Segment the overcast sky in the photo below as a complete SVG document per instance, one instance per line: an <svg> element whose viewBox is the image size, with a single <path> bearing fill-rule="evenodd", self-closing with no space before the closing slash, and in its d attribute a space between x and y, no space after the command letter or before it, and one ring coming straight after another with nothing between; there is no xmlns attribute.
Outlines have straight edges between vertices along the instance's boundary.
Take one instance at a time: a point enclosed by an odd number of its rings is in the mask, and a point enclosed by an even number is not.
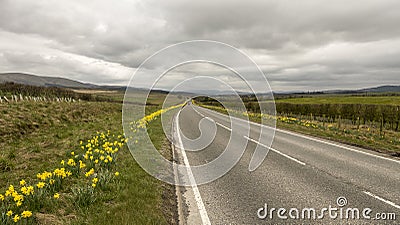
<svg viewBox="0 0 400 225"><path fill-rule="evenodd" d="M400 0L338 0L334 1L316 0L292 0L260 1L226 0L221 1L153 0L134 1L130 0L70 0L66 1L52 0L0 0L0 72L23 72L41 75L65 77L85 82L113 85L126 85L137 67L148 57L158 50L172 44L193 39L204 39L224 42L240 49L252 58L261 67L274 91L304 90L345 89L375 86L385 84L400 85Z"/></svg>

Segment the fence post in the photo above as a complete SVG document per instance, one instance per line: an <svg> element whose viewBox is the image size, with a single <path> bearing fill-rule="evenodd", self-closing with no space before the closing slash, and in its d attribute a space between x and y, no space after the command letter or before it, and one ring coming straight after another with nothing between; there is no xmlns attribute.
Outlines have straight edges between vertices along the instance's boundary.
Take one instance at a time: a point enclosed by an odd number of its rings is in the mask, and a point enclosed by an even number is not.
<svg viewBox="0 0 400 225"><path fill-rule="evenodd" d="M360 117L357 117L357 130L359 130L360 126Z"/></svg>
<svg viewBox="0 0 400 225"><path fill-rule="evenodd" d="M338 129L342 128L341 127L341 115L339 115L338 120Z"/></svg>

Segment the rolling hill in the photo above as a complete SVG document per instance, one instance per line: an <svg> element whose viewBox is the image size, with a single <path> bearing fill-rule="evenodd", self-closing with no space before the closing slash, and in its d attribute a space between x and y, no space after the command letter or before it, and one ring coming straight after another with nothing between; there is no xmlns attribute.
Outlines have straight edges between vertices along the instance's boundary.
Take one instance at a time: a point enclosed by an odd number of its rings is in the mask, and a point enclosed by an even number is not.
<svg viewBox="0 0 400 225"><path fill-rule="evenodd" d="M0 83L11 82L28 85L39 86L52 87L50 86L61 87L79 89L100 89L121 90L125 90L126 87L120 86L101 86L88 83L84 83L65 78L58 77L54 77L40 76L22 73L0 73ZM332 90L316 92L315 94L346 94L369 93L398 92L400 92L400 85L384 85L382 86L374 87L355 90ZM211 94L219 95L223 95L224 93L217 90L213 92L207 89L206 93ZM276 94L305 94L305 92L288 92L286 93L273 93ZM201 93L206 92L199 90L193 90L192 93ZM239 94L245 94L244 92Z"/></svg>
<svg viewBox="0 0 400 225"><path fill-rule="evenodd" d="M61 87L74 88L85 89L89 89L100 88L99 86L91 84L83 83L76 81L64 78L56 77L52 77L38 76L29 74L19 73L0 73L0 83L10 82L28 85L39 86L52 87L50 86Z"/></svg>
<svg viewBox="0 0 400 225"><path fill-rule="evenodd" d="M368 88L359 90L359 92L400 92L400 86L388 85L384 85L386 86L381 86L372 88Z"/></svg>

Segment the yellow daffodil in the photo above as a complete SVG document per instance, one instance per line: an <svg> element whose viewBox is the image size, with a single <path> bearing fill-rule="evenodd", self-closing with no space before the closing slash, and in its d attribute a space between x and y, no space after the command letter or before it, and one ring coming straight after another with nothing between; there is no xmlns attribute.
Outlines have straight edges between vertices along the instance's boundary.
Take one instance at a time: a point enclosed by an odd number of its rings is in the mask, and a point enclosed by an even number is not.
<svg viewBox="0 0 400 225"><path fill-rule="evenodd" d="M29 196L27 195L33 194L34 190L33 186L29 186L27 187L25 186L21 188L21 192L26 196Z"/></svg>
<svg viewBox="0 0 400 225"><path fill-rule="evenodd" d="M15 190L13 185L10 185L8 189L12 194L14 191Z"/></svg>
<svg viewBox="0 0 400 225"><path fill-rule="evenodd" d="M66 170L65 172L65 168L59 168L55 169L53 173L56 177L63 178L67 177L68 176Z"/></svg>
<svg viewBox="0 0 400 225"><path fill-rule="evenodd" d="M80 168L81 169L85 168L86 166L87 165L80 160L79 162Z"/></svg>
<svg viewBox="0 0 400 225"><path fill-rule="evenodd" d="M17 215L15 215L13 219L13 220L16 224L20 219L21 218Z"/></svg>
<svg viewBox="0 0 400 225"><path fill-rule="evenodd" d="M24 218L28 218L32 216L32 212L30 211L23 211L21 214L22 217Z"/></svg>
<svg viewBox="0 0 400 225"><path fill-rule="evenodd" d="M13 198L14 202L19 202L24 200L23 195L16 194L12 197L15 197Z"/></svg>
<svg viewBox="0 0 400 225"><path fill-rule="evenodd" d="M37 178L43 181L47 179L48 178L52 177L52 173L50 172L45 171L42 173L37 174Z"/></svg>
<svg viewBox="0 0 400 225"><path fill-rule="evenodd" d="M60 195L59 193L55 193L53 197L55 198L53 199L59 199Z"/></svg>
<svg viewBox="0 0 400 225"><path fill-rule="evenodd" d="M76 166L76 164L74 160L74 158L73 160L72 158L68 160L67 164L70 166Z"/></svg>
<svg viewBox="0 0 400 225"><path fill-rule="evenodd" d="M26 181L25 180L21 180L20 182L20 186L25 186L26 185Z"/></svg>
<svg viewBox="0 0 400 225"><path fill-rule="evenodd" d="M44 187L45 185L45 183L43 182L39 182L36 186L40 189Z"/></svg>
<svg viewBox="0 0 400 225"><path fill-rule="evenodd" d="M11 196L13 192L9 191L11 190L6 190L5 195L6 197Z"/></svg>
<svg viewBox="0 0 400 225"><path fill-rule="evenodd" d="M111 162L113 161L113 158L111 156L107 156L107 160Z"/></svg>
<svg viewBox="0 0 400 225"><path fill-rule="evenodd" d="M86 177L88 177L94 174L94 169L93 168L91 169L87 172L85 174Z"/></svg>

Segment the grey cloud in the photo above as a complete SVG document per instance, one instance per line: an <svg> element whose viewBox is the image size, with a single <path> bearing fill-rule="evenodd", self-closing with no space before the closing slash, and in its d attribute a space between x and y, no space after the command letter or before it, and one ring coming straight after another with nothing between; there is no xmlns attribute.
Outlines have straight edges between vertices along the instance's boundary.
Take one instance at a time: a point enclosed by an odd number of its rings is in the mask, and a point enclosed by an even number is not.
<svg viewBox="0 0 400 225"><path fill-rule="evenodd" d="M228 0L214 1L186 1L182 0L160 1L109 1L105 0L91 1L53 1L1 0L0 5L0 69L4 71L22 71L40 74L65 76L87 82L125 84L136 67L154 52L170 44L193 39L210 39L225 42L241 49L255 60L266 74L275 90L300 90L348 87L372 86L382 84L399 84L398 75L400 71L400 30L397 25L400 20L400 3L396 0L374 0L334 1L308 0L294 1L290 0L270 1L259 0L251 1ZM216 77L225 75L218 68L205 72ZM155 70L164 63L160 61L146 68ZM173 84L177 77L170 76L170 80L164 84ZM200 67L191 67L191 71L204 70Z"/></svg>
<svg viewBox="0 0 400 225"><path fill-rule="evenodd" d="M227 40L243 47L262 48L268 48L275 49L291 43L307 46L315 46L335 40L350 41L368 41L391 37L399 34L399 30L394 28L400 18L399 2L395 1L341 1L323 1L317 0L295 1L241 1L219 1L215 2L199 1L188 3L182 0L175 1L164 1L161 5L169 22L182 29L184 33L199 37L222 37Z"/></svg>

